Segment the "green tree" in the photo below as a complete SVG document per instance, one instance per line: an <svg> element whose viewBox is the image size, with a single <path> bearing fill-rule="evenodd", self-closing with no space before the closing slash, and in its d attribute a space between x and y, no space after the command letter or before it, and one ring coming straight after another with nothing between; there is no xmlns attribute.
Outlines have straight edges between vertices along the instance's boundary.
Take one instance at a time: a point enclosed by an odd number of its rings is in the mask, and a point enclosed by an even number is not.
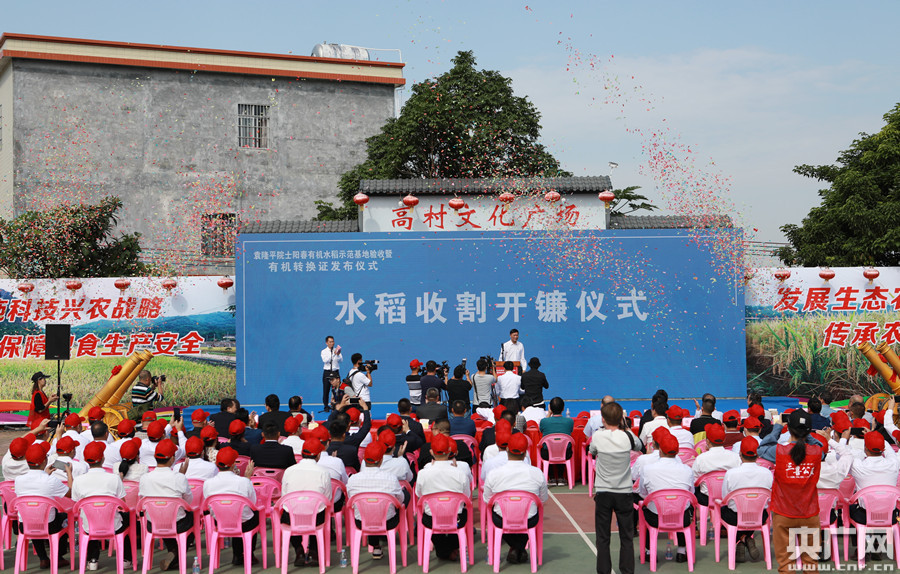
<svg viewBox="0 0 900 574"><path fill-rule="evenodd" d="M525 97L514 96L510 79L494 71L476 70L474 53L461 50L453 60L453 68L436 78L413 85L411 97L403 107L399 117L389 119L379 133L367 139L367 156L365 161L342 175L339 184L339 207L323 201L316 201L319 221L356 218L357 208L352 201L362 179L551 177L570 176L538 140L540 135L540 113Z"/></svg>
<svg viewBox="0 0 900 574"><path fill-rule="evenodd" d="M877 134L869 135L864 133L837 157L837 165L810 166L806 165L795 166L793 172L828 183L831 187L818 191L822 201L820 206L812 208L800 226L789 224L781 227L791 245L778 251L779 258L786 264L808 266L859 266L866 265L895 266L900 264L900 103L883 117L886 124Z"/></svg>
<svg viewBox="0 0 900 574"><path fill-rule="evenodd" d="M611 215L627 215L636 211L642 210L653 211L659 208L649 202L647 197L636 193L640 186L630 186L623 189L617 189L613 190L616 199L612 203L610 210Z"/></svg>
<svg viewBox="0 0 900 574"><path fill-rule="evenodd" d="M79 278L139 275L146 269L139 259L141 250L138 233L113 235L114 228L117 224L116 213L122 206L121 199L114 197L105 197L97 205L66 205L47 211L27 211L9 222L0 218L0 269L13 278Z"/></svg>

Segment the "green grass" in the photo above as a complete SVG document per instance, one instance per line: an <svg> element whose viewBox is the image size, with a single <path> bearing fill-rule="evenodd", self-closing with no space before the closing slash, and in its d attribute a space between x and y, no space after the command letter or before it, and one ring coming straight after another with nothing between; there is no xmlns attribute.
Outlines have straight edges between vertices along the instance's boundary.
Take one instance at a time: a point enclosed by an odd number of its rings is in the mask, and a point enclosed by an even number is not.
<svg viewBox="0 0 900 574"><path fill-rule="evenodd" d="M169 357L154 357L146 367L155 375L167 375L168 382L165 387L165 404L186 406L195 405L218 404L223 396L235 396L235 372L233 368L203 364ZM62 373L62 391L73 393L72 407L82 407L107 381L114 366L125 363L126 358L92 358L64 361ZM0 367L0 397L7 399L17 399L30 400L31 378L33 373L40 370L52 376L55 380L48 382L48 395L56 392L56 365L51 361L23 359L3 361ZM130 401L130 393L125 393L123 402Z"/></svg>

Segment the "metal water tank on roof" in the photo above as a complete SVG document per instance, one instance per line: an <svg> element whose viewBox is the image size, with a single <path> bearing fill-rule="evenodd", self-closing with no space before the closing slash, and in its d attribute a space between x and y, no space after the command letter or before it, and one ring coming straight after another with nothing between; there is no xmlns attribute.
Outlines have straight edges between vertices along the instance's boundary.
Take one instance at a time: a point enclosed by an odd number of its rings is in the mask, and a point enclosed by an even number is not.
<svg viewBox="0 0 900 574"><path fill-rule="evenodd" d="M311 55L316 57L342 59L369 60L369 53L367 49L355 46L340 44L319 43L315 46Z"/></svg>

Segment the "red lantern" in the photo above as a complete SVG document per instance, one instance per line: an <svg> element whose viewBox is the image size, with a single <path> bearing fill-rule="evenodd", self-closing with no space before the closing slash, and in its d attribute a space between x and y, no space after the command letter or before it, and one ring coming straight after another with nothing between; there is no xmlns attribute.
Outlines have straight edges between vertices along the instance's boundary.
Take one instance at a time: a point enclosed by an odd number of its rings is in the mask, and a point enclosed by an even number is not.
<svg viewBox="0 0 900 574"><path fill-rule="evenodd" d="M778 281L782 282L789 278L791 274L790 270L784 269L780 269L774 272L774 276Z"/></svg>
<svg viewBox="0 0 900 574"><path fill-rule="evenodd" d="M402 202L406 207L411 208L415 207L419 203L419 199L413 195L409 194L403 198Z"/></svg>
<svg viewBox="0 0 900 574"><path fill-rule="evenodd" d="M561 199L561 195L557 191L553 190L546 193L544 197L545 201L552 203L559 201Z"/></svg>
<svg viewBox="0 0 900 574"><path fill-rule="evenodd" d="M234 285L234 281L229 277L223 277L218 280L217 283L219 287L226 291Z"/></svg>
<svg viewBox="0 0 900 574"><path fill-rule="evenodd" d="M507 204L511 203L515 200L515 196L511 193L509 192L505 192L501 194L500 195L498 199L502 202Z"/></svg>
<svg viewBox="0 0 900 574"><path fill-rule="evenodd" d="M173 279L165 279L166 280L163 280L161 285L165 289L169 292L170 292L177 286L177 282Z"/></svg>
<svg viewBox="0 0 900 574"><path fill-rule="evenodd" d="M613 192L609 190L606 190L599 193L598 196L599 199L604 202L606 208L609 209L611 204L615 199L615 196Z"/></svg>
<svg viewBox="0 0 900 574"><path fill-rule="evenodd" d="M131 283L129 279L121 278L114 281L114 286L124 295L125 290L127 290Z"/></svg>
<svg viewBox="0 0 900 574"><path fill-rule="evenodd" d="M875 279L879 277L880 273L877 269L873 268L868 268L863 271L863 276L871 282L875 280Z"/></svg>
<svg viewBox="0 0 900 574"><path fill-rule="evenodd" d="M17 287L19 291L27 295L33 291L34 289L34 285L28 282L26 282L18 285Z"/></svg>
<svg viewBox="0 0 900 574"><path fill-rule="evenodd" d="M73 292L78 290L82 288L82 284L79 280L75 279L74 280L70 280L66 282L66 288Z"/></svg>
<svg viewBox="0 0 900 574"><path fill-rule="evenodd" d="M827 282L835 277L835 273L832 269L828 268L823 268L825 269L820 270L819 275L820 278Z"/></svg>
<svg viewBox="0 0 900 574"><path fill-rule="evenodd" d="M455 197L450 199L448 203L451 208L457 211L465 206L465 202L462 198Z"/></svg>
<svg viewBox="0 0 900 574"><path fill-rule="evenodd" d="M361 207L365 205L369 200L369 196L361 192L356 194L353 198L354 203Z"/></svg>

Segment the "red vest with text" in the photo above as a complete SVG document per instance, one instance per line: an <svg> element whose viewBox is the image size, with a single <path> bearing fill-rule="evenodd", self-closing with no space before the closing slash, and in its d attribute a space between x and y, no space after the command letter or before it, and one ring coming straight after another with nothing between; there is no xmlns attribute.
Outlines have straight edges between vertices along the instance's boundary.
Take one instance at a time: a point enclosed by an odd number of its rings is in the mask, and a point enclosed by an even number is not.
<svg viewBox="0 0 900 574"><path fill-rule="evenodd" d="M806 457L800 465L796 465L789 454L794 444L777 445L770 510L783 516L794 518L806 518L819 515L817 487L821 466L821 448L816 445L806 444Z"/></svg>

